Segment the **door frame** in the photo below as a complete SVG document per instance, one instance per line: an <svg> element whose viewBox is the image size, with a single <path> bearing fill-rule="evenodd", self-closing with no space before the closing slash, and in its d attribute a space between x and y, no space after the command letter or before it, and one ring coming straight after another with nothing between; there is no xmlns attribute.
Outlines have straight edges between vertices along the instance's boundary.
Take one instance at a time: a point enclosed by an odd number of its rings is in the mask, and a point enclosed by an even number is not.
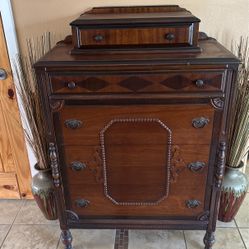
<svg viewBox="0 0 249 249"><path fill-rule="evenodd" d="M15 62L19 53L19 48L14 19L11 2L11 0L1 0L0 11L4 34L5 32L5 38L7 49L10 65L11 67L13 80L15 85L19 84L18 83L17 76L16 78L14 67L15 69ZM36 161L34 154L25 138L25 141L29 163L29 168L32 176L33 175L35 174L35 170L31 166L35 165ZM23 127L25 127L24 114L22 106L22 102L17 92L16 91L17 97L17 103L19 111L22 124ZM32 198L31 194L25 198Z"/></svg>

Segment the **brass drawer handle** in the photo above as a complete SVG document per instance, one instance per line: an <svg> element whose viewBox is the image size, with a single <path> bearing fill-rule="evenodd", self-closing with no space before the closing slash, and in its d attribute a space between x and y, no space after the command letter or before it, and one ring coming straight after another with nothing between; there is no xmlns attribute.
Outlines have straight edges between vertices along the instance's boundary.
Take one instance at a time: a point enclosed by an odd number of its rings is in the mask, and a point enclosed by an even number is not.
<svg viewBox="0 0 249 249"><path fill-rule="evenodd" d="M86 169L87 165L86 167L86 164L79 161L73 161L73 163L72 161L70 165L71 167L74 171L80 171L84 169Z"/></svg>
<svg viewBox="0 0 249 249"><path fill-rule="evenodd" d="M99 42L103 40L104 38L105 37L99 34L97 35L96 35L92 38L97 42Z"/></svg>
<svg viewBox="0 0 249 249"><path fill-rule="evenodd" d="M198 80L197 79L195 83L196 85L196 86L200 88L203 87L204 87L205 84L203 80L199 79Z"/></svg>
<svg viewBox="0 0 249 249"><path fill-rule="evenodd" d="M202 128L206 126L209 122L209 119L208 118L200 117L198 118L196 118L192 120L192 123L193 127L198 128Z"/></svg>
<svg viewBox="0 0 249 249"><path fill-rule="evenodd" d="M67 128L76 129L81 127L82 125L82 121L74 119L70 119L65 121L65 125Z"/></svg>
<svg viewBox="0 0 249 249"><path fill-rule="evenodd" d="M76 88L76 83L72 81L68 83L67 86L69 89L73 89Z"/></svg>
<svg viewBox="0 0 249 249"><path fill-rule="evenodd" d="M172 33L168 33L165 35L165 39L169 41L171 41L175 39L175 35Z"/></svg>
<svg viewBox="0 0 249 249"><path fill-rule="evenodd" d="M188 164L188 169L192 170L191 171L196 173L197 172L201 172L202 170L206 165L204 162L203 162L198 161L194 162Z"/></svg>
<svg viewBox="0 0 249 249"><path fill-rule="evenodd" d="M86 208L90 203L91 202L85 199L77 199L75 202L76 206L82 208Z"/></svg>
<svg viewBox="0 0 249 249"><path fill-rule="evenodd" d="M201 202L197 200L187 200L186 202L186 206L189 208L196 208L201 205Z"/></svg>

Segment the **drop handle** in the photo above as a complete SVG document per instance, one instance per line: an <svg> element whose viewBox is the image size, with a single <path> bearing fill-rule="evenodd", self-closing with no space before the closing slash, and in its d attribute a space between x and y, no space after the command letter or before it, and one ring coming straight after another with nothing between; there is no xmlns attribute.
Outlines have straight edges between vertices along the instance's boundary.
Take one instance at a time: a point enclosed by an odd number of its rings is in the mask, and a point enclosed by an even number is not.
<svg viewBox="0 0 249 249"><path fill-rule="evenodd" d="M75 202L76 206L82 208L86 208L90 203L91 202L85 199L77 199Z"/></svg>
<svg viewBox="0 0 249 249"><path fill-rule="evenodd" d="M196 199L192 200L187 200L185 203L187 207L187 208L191 208L191 209L199 207L201 204L202 203L198 200L194 200Z"/></svg>
<svg viewBox="0 0 249 249"><path fill-rule="evenodd" d="M211 121L207 118L203 117L197 117L199 118L194 118L192 121L192 125L193 127L199 129L199 128L203 128Z"/></svg>
<svg viewBox="0 0 249 249"><path fill-rule="evenodd" d="M0 68L0 80L4 80L7 79L8 76L6 71L2 68Z"/></svg>

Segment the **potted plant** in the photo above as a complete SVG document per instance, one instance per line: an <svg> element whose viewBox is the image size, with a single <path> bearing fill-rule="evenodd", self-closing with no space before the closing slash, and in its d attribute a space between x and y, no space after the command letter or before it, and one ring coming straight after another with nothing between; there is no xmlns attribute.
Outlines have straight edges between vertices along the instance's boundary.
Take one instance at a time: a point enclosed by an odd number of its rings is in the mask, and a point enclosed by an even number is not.
<svg viewBox="0 0 249 249"><path fill-rule="evenodd" d="M24 113L23 117L25 128L24 130L26 139L34 153L37 160L37 162L34 167L38 172L32 179L32 191L34 198L45 217L50 220L54 220L57 219L56 203L55 198L55 190L53 184L49 157L48 144L46 140L46 129L44 125L45 121L42 104L34 71L33 64L50 49L50 36L49 33L44 35L38 41L28 40L27 43L27 51L28 56L17 56L15 63L15 73L17 81L18 81L17 90L21 99L22 104L21 109L21 113Z"/></svg>
<svg viewBox="0 0 249 249"><path fill-rule="evenodd" d="M238 47L238 56L242 62L238 74L235 87L235 95L231 111L230 109L231 117L228 135L228 149L227 153L225 174L222 186L219 212L218 219L224 222L230 222L235 217L246 195L248 187L248 180L245 174L241 170L244 165L242 160L248 153L249 129L249 44L248 39L246 40L241 39L240 45Z"/></svg>

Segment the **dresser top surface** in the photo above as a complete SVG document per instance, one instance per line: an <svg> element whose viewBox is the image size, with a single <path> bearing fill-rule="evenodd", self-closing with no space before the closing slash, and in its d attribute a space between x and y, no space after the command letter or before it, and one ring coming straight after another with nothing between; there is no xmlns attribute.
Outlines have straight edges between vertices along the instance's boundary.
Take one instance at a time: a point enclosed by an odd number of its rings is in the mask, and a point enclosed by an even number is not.
<svg viewBox="0 0 249 249"><path fill-rule="evenodd" d="M60 42L35 64L35 68L42 67L58 67L78 66L117 65L135 65L152 64L188 65L194 65L205 64L210 65L238 64L239 62L238 58L216 41L215 39L210 38L198 41L202 52L198 53L179 53L169 52L166 50L153 49L135 50L124 50L120 49L115 51L111 50L87 51L83 54L73 55L70 53L72 49L72 44L68 43Z"/></svg>
<svg viewBox="0 0 249 249"><path fill-rule="evenodd" d="M199 22L200 20L189 12L189 11L176 5L162 5L160 6L136 6L106 7L102 7L92 8L91 10L84 13L81 16L71 23L71 25L92 25L115 24L123 24L146 23L157 23L164 22L162 23L175 22Z"/></svg>

